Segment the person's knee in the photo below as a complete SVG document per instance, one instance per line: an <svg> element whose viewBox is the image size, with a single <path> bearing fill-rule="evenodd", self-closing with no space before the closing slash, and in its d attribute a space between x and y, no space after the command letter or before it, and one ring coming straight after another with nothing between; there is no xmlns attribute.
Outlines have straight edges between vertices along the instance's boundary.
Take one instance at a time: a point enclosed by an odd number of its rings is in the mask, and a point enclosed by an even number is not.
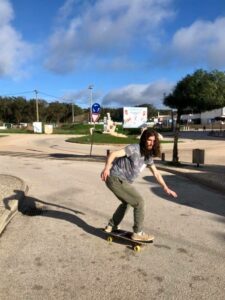
<svg viewBox="0 0 225 300"><path fill-rule="evenodd" d="M132 207L137 208L143 208L144 210L144 200L140 197L141 198L137 198L136 201L135 205Z"/></svg>
<svg viewBox="0 0 225 300"><path fill-rule="evenodd" d="M122 208L126 210L128 206L129 205L125 202L122 202L120 206Z"/></svg>

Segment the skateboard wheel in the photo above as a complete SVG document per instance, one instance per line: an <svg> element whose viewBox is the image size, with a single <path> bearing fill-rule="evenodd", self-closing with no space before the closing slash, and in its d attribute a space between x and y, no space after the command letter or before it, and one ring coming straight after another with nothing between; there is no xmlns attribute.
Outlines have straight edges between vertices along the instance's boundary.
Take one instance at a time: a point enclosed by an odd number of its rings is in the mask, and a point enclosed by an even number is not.
<svg viewBox="0 0 225 300"><path fill-rule="evenodd" d="M136 252L140 252L141 251L141 247L138 245L137 244L134 248L135 253Z"/></svg>
<svg viewBox="0 0 225 300"><path fill-rule="evenodd" d="M113 239L110 235L108 238L107 236L107 240L110 244L113 240Z"/></svg>

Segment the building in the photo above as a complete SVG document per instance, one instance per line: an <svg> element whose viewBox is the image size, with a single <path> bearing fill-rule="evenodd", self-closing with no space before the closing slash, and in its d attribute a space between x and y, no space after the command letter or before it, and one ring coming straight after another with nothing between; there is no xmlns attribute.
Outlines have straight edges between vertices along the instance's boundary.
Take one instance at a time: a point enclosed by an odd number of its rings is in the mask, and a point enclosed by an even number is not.
<svg viewBox="0 0 225 300"><path fill-rule="evenodd" d="M188 124L192 123L193 124L197 124L208 125L212 123L219 122L225 122L225 107L221 107L223 108L215 109L210 111L206 111L201 113L195 114L185 114L181 116L181 120L185 123Z"/></svg>

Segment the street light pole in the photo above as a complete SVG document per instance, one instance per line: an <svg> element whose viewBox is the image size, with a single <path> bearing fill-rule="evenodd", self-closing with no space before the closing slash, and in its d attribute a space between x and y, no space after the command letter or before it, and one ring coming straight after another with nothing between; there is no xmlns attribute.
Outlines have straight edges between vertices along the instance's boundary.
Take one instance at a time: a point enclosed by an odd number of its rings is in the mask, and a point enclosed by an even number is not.
<svg viewBox="0 0 225 300"><path fill-rule="evenodd" d="M89 120L91 124L92 121L92 95L93 97L92 93L93 85L89 85L88 89L90 89L90 105Z"/></svg>
<svg viewBox="0 0 225 300"><path fill-rule="evenodd" d="M38 123L39 121L39 115L38 104L38 100L37 96L38 92L37 90L34 90L34 92L36 95L36 119Z"/></svg>
<svg viewBox="0 0 225 300"><path fill-rule="evenodd" d="M72 123L74 123L74 103L72 101Z"/></svg>

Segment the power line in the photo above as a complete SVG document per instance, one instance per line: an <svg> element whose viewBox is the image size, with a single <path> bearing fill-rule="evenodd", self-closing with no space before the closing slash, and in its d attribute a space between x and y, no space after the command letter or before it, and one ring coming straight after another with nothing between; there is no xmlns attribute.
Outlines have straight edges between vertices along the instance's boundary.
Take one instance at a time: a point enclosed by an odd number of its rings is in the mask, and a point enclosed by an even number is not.
<svg viewBox="0 0 225 300"><path fill-rule="evenodd" d="M39 94L42 94L46 96L58 99L61 97L59 97L48 94L44 92L38 91Z"/></svg>
<svg viewBox="0 0 225 300"><path fill-rule="evenodd" d="M31 94L35 92L36 91L39 93L37 94L42 94L46 96L61 100L63 100L63 98L58 96L48 94L39 90L33 90L31 91L27 91L14 93L1 95L3 97L8 96L12 96L26 94Z"/></svg>
<svg viewBox="0 0 225 300"><path fill-rule="evenodd" d="M4 96L8 96L19 95L24 94L33 93L33 91L24 91L26 92L21 92L8 94L1 95Z"/></svg>
<svg viewBox="0 0 225 300"><path fill-rule="evenodd" d="M39 94L43 94L43 95L57 99L58 101L65 102L72 101L73 103L73 100L69 100L61 96L62 97L59 97L45 93L45 92L38 91Z"/></svg>
<svg viewBox="0 0 225 300"><path fill-rule="evenodd" d="M64 103L66 103L71 102L72 106L72 119L74 123L74 106L73 101L75 101L71 99L69 100L62 97L54 96L56 95L51 95L42 91L35 89L31 91L27 91L5 95L2 97L7 96L20 95L24 94L33 93L35 93L36 111L36 115L37 123L39 120L39 107L38 109L39 103L38 98L38 94L45 95L45 96L53 98L59 102ZM48 99L48 101L54 100L52 99Z"/></svg>

